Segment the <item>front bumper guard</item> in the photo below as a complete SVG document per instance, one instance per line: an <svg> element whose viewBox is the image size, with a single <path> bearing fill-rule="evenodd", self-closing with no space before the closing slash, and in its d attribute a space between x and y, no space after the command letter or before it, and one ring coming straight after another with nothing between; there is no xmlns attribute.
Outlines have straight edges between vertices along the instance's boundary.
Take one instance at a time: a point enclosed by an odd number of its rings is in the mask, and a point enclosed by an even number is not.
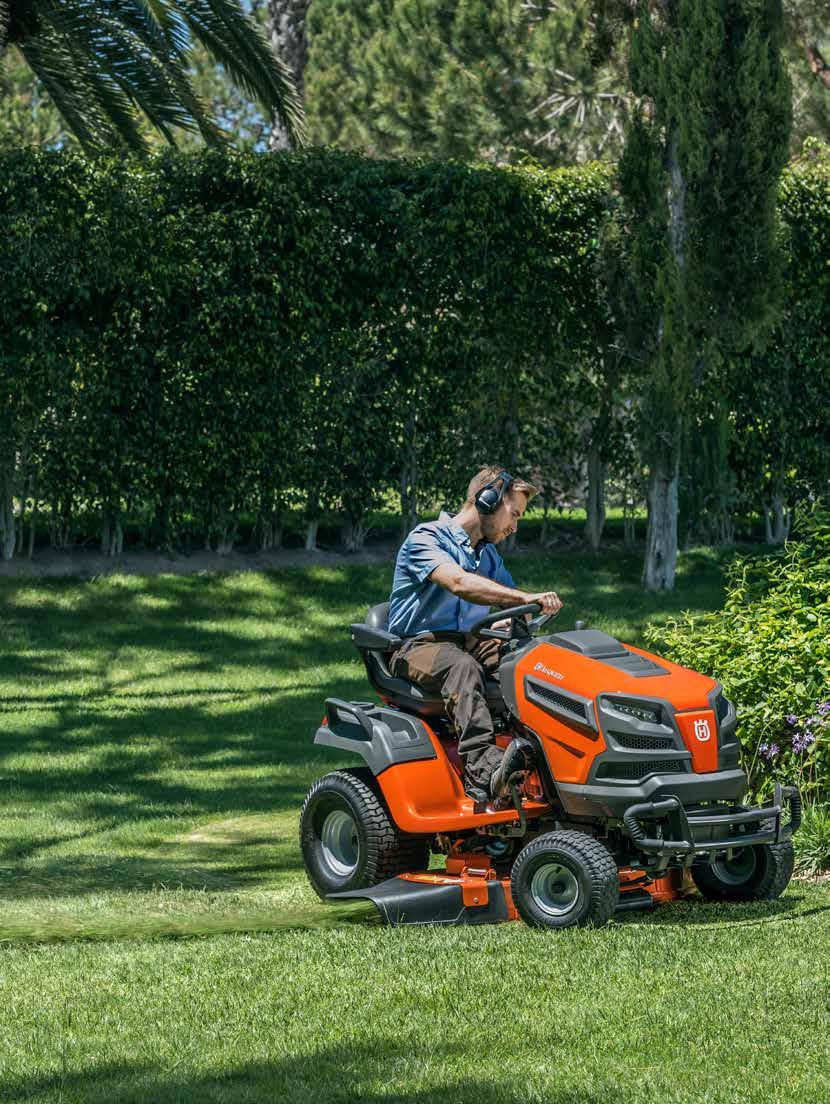
<svg viewBox="0 0 830 1104"><path fill-rule="evenodd" d="M789 839L801 824L802 802L797 788L776 783L772 804L731 812L687 812L677 796L670 795L660 800L630 806L623 815L624 826L636 847L644 853L662 858L684 856L690 864L697 854L761 844L776 844ZM677 834L678 838L649 837L640 821L667 821L668 830ZM741 825L763 821L766 827L759 825L756 831L742 832ZM781 821L786 802L789 808L791 818L786 824ZM726 828L726 834L721 835L714 829Z"/></svg>

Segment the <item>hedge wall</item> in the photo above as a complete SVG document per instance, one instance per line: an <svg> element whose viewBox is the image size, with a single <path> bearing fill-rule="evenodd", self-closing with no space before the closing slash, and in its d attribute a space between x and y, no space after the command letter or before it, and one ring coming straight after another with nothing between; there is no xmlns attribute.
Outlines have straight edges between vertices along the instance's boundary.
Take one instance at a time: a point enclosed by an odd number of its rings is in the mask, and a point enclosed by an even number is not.
<svg viewBox="0 0 830 1104"><path fill-rule="evenodd" d="M68 154L25 151L0 153L0 550L6 558L29 547L39 527L57 544L69 542L80 514L99 517L106 551L120 550L123 517L142 518L149 544L202 543L230 548L246 518L262 547L278 541L286 510L301 508L312 530L323 510L338 509L346 522L347 544L359 545L367 514L390 490L399 495L406 526L426 496L454 501L472 466L495 459L533 473L548 489L584 465L601 395L617 425L613 454L636 477L635 392L609 395L602 371L608 320L597 273L597 241L612 169L597 164L553 172L440 163L380 162L320 149L293 155L163 154L145 163L85 160ZM772 348L739 366L729 393L736 483L755 507L825 490L830 473L828 338L830 331L830 159L816 146L784 175L780 195L781 223L790 257L788 302Z"/></svg>
<svg viewBox="0 0 830 1104"><path fill-rule="evenodd" d="M779 213L788 262L783 318L764 354L749 358L735 375L736 385L729 396L733 417L732 463L745 495L750 494L768 513L768 535L783 539L789 531L789 517L794 501L824 496L830 501L830 255L830 148L808 139L803 156L783 174L779 192Z"/></svg>
<svg viewBox="0 0 830 1104"><path fill-rule="evenodd" d="M243 514L254 517L262 545L277 539L285 506L301 503L310 521L325 507L341 507L357 534L365 513L391 484L406 493L447 488L494 433L499 395L527 373L552 383L589 335L595 309L593 250L609 173L599 165L550 174L446 164L381 163L321 150L292 156L163 155L147 163L91 162L66 154L23 151L0 155L0 334L0 535L6 557L32 540L39 506L57 544L68 539L79 509L100 511L106 548L118 552L123 514L144 513L151 541L163 544L189 537L227 548Z"/></svg>

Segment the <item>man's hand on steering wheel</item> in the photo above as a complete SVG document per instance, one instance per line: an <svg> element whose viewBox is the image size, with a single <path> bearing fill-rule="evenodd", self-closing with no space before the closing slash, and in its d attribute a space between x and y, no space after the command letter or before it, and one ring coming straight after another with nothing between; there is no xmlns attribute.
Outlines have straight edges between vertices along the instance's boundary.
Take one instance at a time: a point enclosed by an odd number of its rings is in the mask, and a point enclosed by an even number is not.
<svg viewBox="0 0 830 1104"><path fill-rule="evenodd" d="M561 610L563 603L555 592L543 592L539 594L526 594L527 604L535 603L542 608L537 615L537 622L543 623L555 615ZM504 632L512 631L513 624L515 619L509 617L493 622L490 628ZM521 615L526 623L534 620L533 616L529 611Z"/></svg>
<svg viewBox="0 0 830 1104"><path fill-rule="evenodd" d="M529 603L538 603L541 607L541 614L555 616L561 609L563 604L561 600L555 592L544 592L536 594L528 594L525 600Z"/></svg>

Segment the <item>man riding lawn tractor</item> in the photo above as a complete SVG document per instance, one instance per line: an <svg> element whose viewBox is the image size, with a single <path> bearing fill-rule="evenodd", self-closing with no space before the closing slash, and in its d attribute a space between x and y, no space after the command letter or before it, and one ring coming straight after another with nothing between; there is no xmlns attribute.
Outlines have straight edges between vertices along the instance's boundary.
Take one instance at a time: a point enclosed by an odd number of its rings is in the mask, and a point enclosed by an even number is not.
<svg viewBox="0 0 830 1104"><path fill-rule="evenodd" d="M454 517L442 512L437 521L417 525L401 546L396 561L389 611L389 631L403 639L403 645L390 655L391 674L412 680L429 694L440 695L458 741L458 752L464 765L465 790L478 801L505 796L512 775L526 766L521 744L515 740L506 750L496 745L494 723L486 699L485 676L499 667L501 642L471 635L469 631L493 606L503 609L538 602L543 614L556 615L563 605L555 592L528 593L517 588L494 545L514 533L530 499L538 492L535 487L497 467L485 467L470 482L463 507Z"/></svg>
<svg viewBox="0 0 830 1104"><path fill-rule="evenodd" d="M369 899L389 924L481 924L516 919L547 928L604 924L620 909L647 908L682 895L687 874L705 899L721 901L772 900L784 892L793 870L792 835L800 824L801 804L797 788L776 783L772 802L754 807L742 803L749 781L740 764L736 712L717 680L576 622L575 629L547 634L540 632L563 605L555 593L531 594L518 590L493 545L514 531L535 489L501 469L486 468L474 478L460 512L414 528L398 554L390 601L374 605L349 631L380 701L348 701L330 696L313 742L362 759L364 764L332 771L311 785L300 814L300 845L311 886L325 900ZM445 855L445 866L438 870L430 856Z"/></svg>

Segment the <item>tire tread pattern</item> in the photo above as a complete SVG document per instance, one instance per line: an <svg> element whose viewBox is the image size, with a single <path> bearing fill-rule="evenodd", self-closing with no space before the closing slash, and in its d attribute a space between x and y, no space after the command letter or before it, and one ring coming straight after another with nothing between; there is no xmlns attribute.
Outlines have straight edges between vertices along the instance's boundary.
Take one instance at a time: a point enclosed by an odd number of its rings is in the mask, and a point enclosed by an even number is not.
<svg viewBox="0 0 830 1104"><path fill-rule="evenodd" d="M778 844L756 845L759 851L764 857L765 866L761 873L745 885L734 885L723 883L709 866L692 869L692 877L701 894L707 899L715 901L733 901L774 900L781 896L790 881L794 866L794 850L791 840L786 840Z"/></svg>
<svg viewBox="0 0 830 1104"><path fill-rule="evenodd" d="M525 847L514 865L512 883L514 903L525 921L535 926L541 926L537 918L523 909L521 894L516 892L514 878L535 855L549 847L561 845L575 852L590 875L590 891L588 905L583 917L577 923L598 926L605 924L614 914L619 899L619 882L617 865L613 857L601 841L581 832L572 830L559 830L539 836Z"/></svg>
<svg viewBox="0 0 830 1104"><path fill-rule="evenodd" d="M339 769L317 780L307 794L300 815L300 846L305 858L305 838L310 829L306 822L307 809L314 803L320 791L333 788L340 792L344 787L349 792L366 838L366 862L358 888L373 886L391 877L427 866L429 857L428 843L424 838L409 836L396 829L384 804L374 777L368 769ZM309 870L309 876L313 886L320 896L326 895L317 884Z"/></svg>

